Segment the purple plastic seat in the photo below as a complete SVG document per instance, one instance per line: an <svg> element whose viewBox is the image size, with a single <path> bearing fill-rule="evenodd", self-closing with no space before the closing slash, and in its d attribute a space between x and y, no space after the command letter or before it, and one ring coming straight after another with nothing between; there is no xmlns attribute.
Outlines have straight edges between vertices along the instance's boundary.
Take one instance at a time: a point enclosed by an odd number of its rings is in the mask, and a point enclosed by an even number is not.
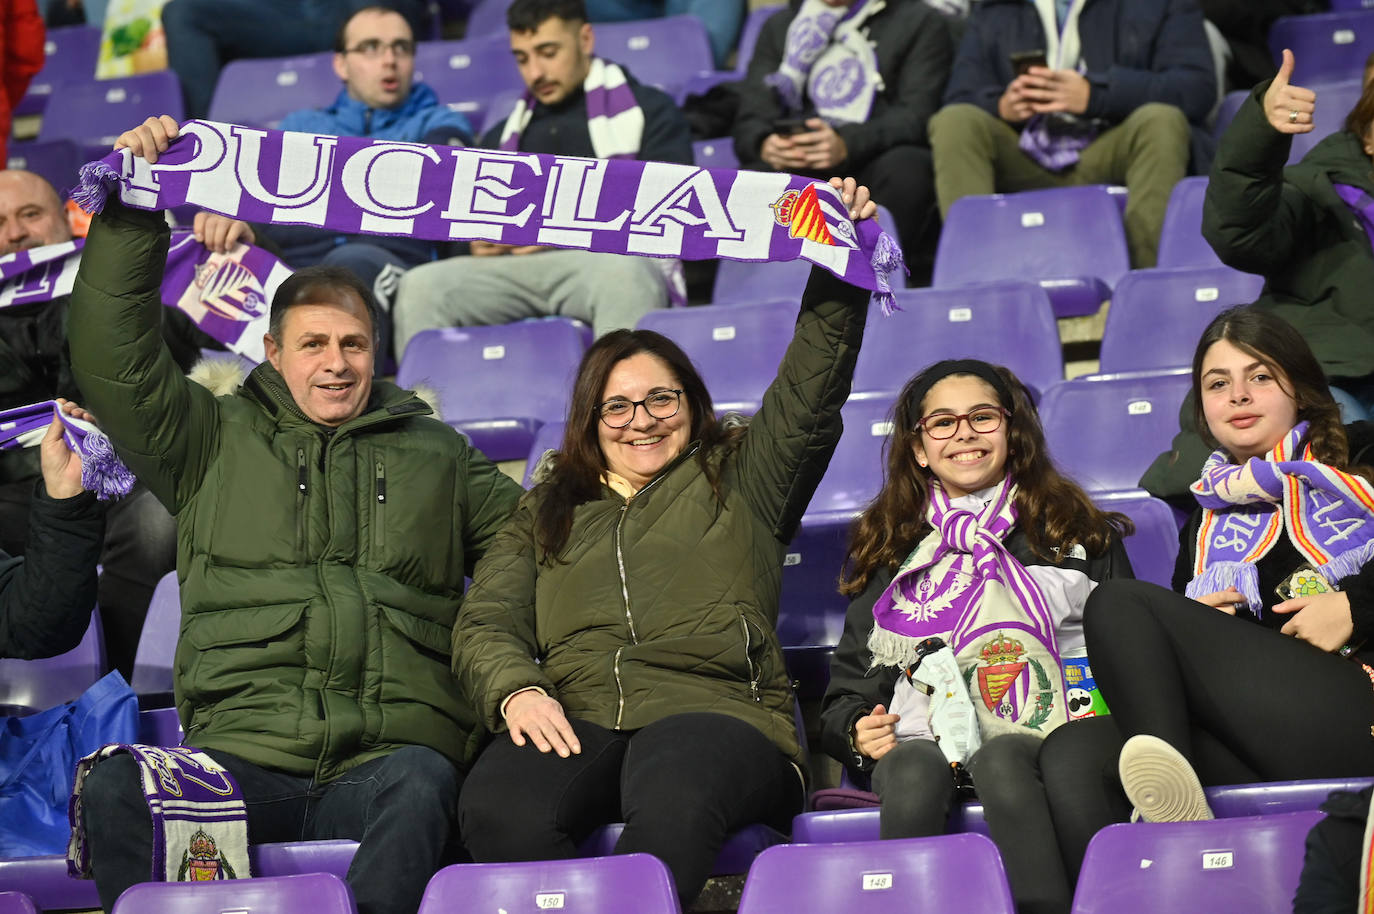
<svg viewBox="0 0 1374 914"><path fill-rule="evenodd" d="M1186 267L1220 267L1224 266L1201 232L1202 214L1208 178L1204 176L1182 178L1173 188L1167 206L1159 243L1157 266L1161 268Z"/></svg>
<svg viewBox="0 0 1374 914"><path fill-rule="evenodd" d="M35 75L13 113L17 117L41 114L45 109L51 94L56 86L70 82L86 83L94 81L102 35L101 28L85 25L48 29L44 42L45 62L42 70Z"/></svg>
<svg viewBox="0 0 1374 914"><path fill-rule="evenodd" d="M489 101L504 92L523 92L524 86L518 71L512 64L509 39L504 29L500 33L457 41L422 42L417 46L415 80L424 82L434 90L440 102L467 115L476 129Z"/></svg>
<svg viewBox="0 0 1374 914"><path fill-rule="evenodd" d="M786 300L727 307L710 306L650 311L639 320L636 328L656 331L675 341L692 360L706 385L718 415L732 410L750 415L758 410L765 390L776 376L779 363L793 336L797 305Z"/></svg>
<svg viewBox="0 0 1374 914"><path fill-rule="evenodd" d="M742 79L747 73L749 64L763 26L772 15L786 8L783 4L757 7L750 10L741 29L737 50L735 71Z"/></svg>
<svg viewBox="0 0 1374 914"><path fill-rule="evenodd" d="M570 914L677 914L680 910L671 874L660 860L648 854L630 854L593 859L579 859L537 862L452 865L441 870L430 879L417 914L447 914L458 911L504 912L508 914L523 914L554 909Z"/></svg>
<svg viewBox="0 0 1374 914"><path fill-rule="evenodd" d="M467 20L464 33L467 40L487 36L506 36L508 32L506 17L506 12L513 0L477 0Z"/></svg>
<svg viewBox="0 0 1374 914"><path fill-rule="evenodd" d="M711 300L713 305L786 300L799 304L809 278L812 264L804 260L761 262L734 261L721 259L719 263Z"/></svg>
<svg viewBox="0 0 1374 914"><path fill-rule="evenodd" d="M1315 83L1361 79L1366 58L1374 48L1374 10L1357 10L1308 15L1282 16L1273 22L1268 32L1269 46L1276 66L1282 61L1282 49L1291 49L1296 60L1295 83L1309 88ZM1341 110L1342 118L1349 107Z"/></svg>
<svg viewBox="0 0 1374 914"><path fill-rule="evenodd" d="M897 393L923 365L945 358L974 357L1005 365L1037 393L1063 379L1064 367L1057 323L1046 291L1030 282L1006 281L948 288L902 289L895 292L901 310L886 319L876 305L871 307L868 320L869 331L859 355L853 386L853 391Z"/></svg>
<svg viewBox="0 0 1374 914"><path fill-rule="evenodd" d="M230 61L223 69L215 87L207 119L230 123L276 129L287 114L297 110L324 108L334 101L342 85L333 68L333 52L322 52L313 54L276 58L243 58Z"/></svg>
<svg viewBox="0 0 1374 914"><path fill-rule="evenodd" d="M170 747L181 745L184 735L176 709L172 707L165 707L139 711L137 740L140 744Z"/></svg>
<svg viewBox="0 0 1374 914"><path fill-rule="evenodd" d="M1217 110L1212 130L1213 136L1219 139L1234 118L1239 109L1250 96L1250 90L1244 89L1229 92L1225 94Z"/></svg>
<svg viewBox="0 0 1374 914"><path fill-rule="evenodd" d="M1168 911L1205 911L1211 914L1257 914L1290 912L1303 860L1306 835L1324 815L1312 811L1263 816L1219 819L1200 822L1117 824L1102 829L1091 840L1082 865L1072 909L1075 914L1141 914Z"/></svg>
<svg viewBox="0 0 1374 914"><path fill-rule="evenodd" d="M438 391L443 420L469 436L473 443L492 460L525 459L538 428L545 422L562 420L579 361L586 347L579 323L566 318L547 318L494 326L429 329L415 335L406 348L397 373L397 384L408 389L422 383Z"/></svg>
<svg viewBox="0 0 1374 914"><path fill-rule="evenodd" d="M50 708L77 698L107 672L102 628L98 611L91 613L91 620L84 636L74 649L51 658L34 660L0 659L0 716L19 716Z"/></svg>
<svg viewBox="0 0 1374 914"><path fill-rule="evenodd" d="M1136 578L1170 588L1174 566L1179 547L1179 520L1173 509L1166 503L1140 490L1096 494L1093 499L1100 509L1125 513L1135 525L1135 532L1125 540L1124 544Z"/></svg>
<svg viewBox="0 0 1374 914"><path fill-rule="evenodd" d="M1374 778L1349 778L1307 780L1231 785L1204 788L1209 805L1218 819L1316 810L1333 791L1358 791L1374 782Z"/></svg>
<svg viewBox="0 0 1374 914"><path fill-rule="evenodd" d="M1135 489L1142 474L1157 454L1167 449L1178 428L1179 409L1190 387L1189 371L1178 371L1095 376L1067 381L1050 387L1038 407L1050 452L1059 468L1090 492Z"/></svg>
<svg viewBox="0 0 1374 914"><path fill-rule="evenodd" d="M734 151L732 138L727 137L693 141L693 150L694 162L698 167L707 168L738 169L739 163Z"/></svg>
<svg viewBox="0 0 1374 914"><path fill-rule="evenodd" d="M765 849L786 842L788 837L763 824L753 824L740 829L728 835L715 860L711 876L735 875L747 872L755 858ZM624 823L613 823L594 830L578 848L583 857L592 858L611 857L624 827Z"/></svg>
<svg viewBox="0 0 1374 914"><path fill-rule="evenodd" d="M349 888L339 877L326 873L311 873L300 875L197 882L148 882L135 884L125 891L115 903L112 914L210 914L214 912L253 914L297 914L306 910L314 914L356 914L357 909Z"/></svg>
<svg viewBox="0 0 1374 914"><path fill-rule="evenodd" d="M152 701L168 704L173 688L173 667L175 650L180 631L181 613L178 581L174 571L160 579L152 595L137 648L130 684L139 698L141 708L149 708Z"/></svg>
<svg viewBox="0 0 1374 914"><path fill-rule="evenodd" d="M849 914L888 914L895 911L966 911L993 914L1015 911L999 852L988 838L973 834L829 845L795 844L778 846L764 851L749 872L738 914L794 914L798 912L845 912Z"/></svg>
<svg viewBox="0 0 1374 914"><path fill-rule="evenodd" d="M532 488L534 484L532 477L535 467L546 451L560 449L565 429L565 423L561 421L545 423L537 432L534 438L526 460L526 467L522 482L522 486L527 489Z"/></svg>
<svg viewBox="0 0 1374 914"><path fill-rule="evenodd" d="M1320 101L1314 112L1314 130L1293 136L1288 163L1294 164L1301 160L1315 145L1328 136L1343 130L1347 114L1359 100L1363 87L1361 78L1363 63L1353 78L1329 83L1302 83L1316 92ZM1365 15L1374 16L1374 9Z"/></svg>
<svg viewBox="0 0 1374 914"><path fill-rule="evenodd" d="M19 892L0 892L0 914L39 914L39 910L32 899L26 894Z"/></svg>
<svg viewBox="0 0 1374 914"><path fill-rule="evenodd" d="M12 169L24 169L40 175L53 185L60 197L65 198L70 190L78 184L78 168L85 163L76 144L70 140L63 139L44 142L10 142L8 146L8 159L5 167Z"/></svg>
<svg viewBox="0 0 1374 914"><path fill-rule="evenodd" d="M594 25L597 55L623 65L642 83L660 88L673 94L673 90L684 85L694 77L714 72L713 59L705 28L700 19L688 14L653 19L619 22L601 22Z"/></svg>
<svg viewBox="0 0 1374 914"><path fill-rule="evenodd" d="M1006 279L1037 281L1048 293L1057 317L1094 314L1130 265L1120 208L1113 195L1102 184L1004 194L964 197L953 204L945 220L937 249L932 286L947 287Z"/></svg>
<svg viewBox="0 0 1374 914"><path fill-rule="evenodd" d="M892 433L890 396L850 399L842 409L844 431L822 479L785 554L777 630L782 647L830 647L838 643L849 599L838 593L838 578L847 549L850 523L881 488L884 468L883 450Z"/></svg>
<svg viewBox="0 0 1374 914"><path fill-rule="evenodd" d="M179 83L170 69L115 79L61 84L54 87L49 103L53 111L62 112L60 117L44 117L37 137L41 141L69 139L77 143L85 160L92 160L109 153L116 138L132 124L140 123L153 112L169 114L178 121L183 119L183 101Z"/></svg>
<svg viewBox="0 0 1374 914"><path fill-rule="evenodd" d="M1114 293L1101 342L1100 369L1103 373L1155 370L1189 366L1197 341L1208 322L1228 307L1254 302L1263 287L1263 278L1219 265L1212 267L1187 267L1131 271L1122 278Z"/></svg>
<svg viewBox="0 0 1374 914"><path fill-rule="evenodd" d="M250 859L255 873L262 876L276 877L310 873L327 873L344 879L358 847L358 841L341 839L311 841L266 843L250 846Z"/></svg>

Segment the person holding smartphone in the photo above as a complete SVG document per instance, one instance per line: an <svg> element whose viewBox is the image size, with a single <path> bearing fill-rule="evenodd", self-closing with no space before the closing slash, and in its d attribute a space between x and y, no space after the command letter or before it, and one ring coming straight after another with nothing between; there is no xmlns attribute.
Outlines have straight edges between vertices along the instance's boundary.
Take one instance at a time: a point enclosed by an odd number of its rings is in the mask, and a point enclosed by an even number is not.
<svg viewBox="0 0 1374 914"><path fill-rule="evenodd" d="M1125 227L1133 268L1154 267L1165 209L1172 187L1190 171L1206 173L1213 144L1203 121L1217 100L1216 78L1201 14L1194 0L1073 0L1066 5L1052 0L982 0L970 15L941 109L929 122L936 189L941 216L962 196L1099 183L1124 184L1129 188Z"/></svg>
<svg viewBox="0 0 1374 914"><path fill-rule="evenodd" d="M805 174L823 178L834 173L854 174L893 215L914 286L927 283L938 234L932 164L925 123L938 108L955 50L948 18L919 0L804 0L778 12L764 24L752 57L733 132L736 155L744 168Z"/></svg>

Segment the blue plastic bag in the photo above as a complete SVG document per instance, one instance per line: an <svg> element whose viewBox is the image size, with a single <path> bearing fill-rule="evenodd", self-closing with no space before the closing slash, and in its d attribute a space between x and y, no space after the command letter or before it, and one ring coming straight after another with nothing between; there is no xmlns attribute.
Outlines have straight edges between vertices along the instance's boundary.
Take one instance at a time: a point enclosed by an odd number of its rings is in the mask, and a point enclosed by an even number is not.
<svg viewBox="0 0 1374 914"><path fill-rule="evenodd" d="M108 743L134 743L137 733L138 711L136 695L118 672L113 671L91 686L79 699L32 715L0 719L0 858L65 853L69 839L68 805L78 760Z"/></svg>

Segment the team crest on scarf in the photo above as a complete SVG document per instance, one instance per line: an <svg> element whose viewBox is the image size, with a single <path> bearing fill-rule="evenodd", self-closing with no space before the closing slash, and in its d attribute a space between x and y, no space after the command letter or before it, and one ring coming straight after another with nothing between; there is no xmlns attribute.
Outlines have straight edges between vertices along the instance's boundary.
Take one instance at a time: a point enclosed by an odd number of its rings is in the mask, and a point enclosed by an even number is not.
<svg viewBox="0 0 1374 914"><path fill-rule="evenodd" d="M261 283L252 272L235 259L224 255L212 254L209 260L197 266L193 283L186 291L178 307L195 317L194 310L197 304L223 318L239 321L252 321L262 316L266 310L266 301Z"/></svg>
<svg viewBox="0 0 1374 914"><path fill-rule="evenodd" d="M189 847L184 851L176 881L211 881L238 878L232 866L217 846L214 838L201 829L192 834Z"/></svg>
<svg viewBox="0 0 1374 914"><path fill-rule="evenodd" d="M800 190L790 190L784 193L770 206L777 224L788 228L789 236L831 246L838 246L837 235L846 246L856 249L857 243L850 225L845 219L832 223L827 221L825 208L816 191L816 186L811 184Z"/></svg>
<svg viewBox="0 0 1374 914"><path fill-rule="evenodd" d="M1025 716L1023 725L1035 729L1049 719L1054 710L1054 689L1043 665L1028 653L1020 641L1001 633L981 645L976 663L967 670L966 676L976 676L979 693L986 709L998 717L1012 722L1023 718L1023 709L1033 706L1030 714Z"/></svg>

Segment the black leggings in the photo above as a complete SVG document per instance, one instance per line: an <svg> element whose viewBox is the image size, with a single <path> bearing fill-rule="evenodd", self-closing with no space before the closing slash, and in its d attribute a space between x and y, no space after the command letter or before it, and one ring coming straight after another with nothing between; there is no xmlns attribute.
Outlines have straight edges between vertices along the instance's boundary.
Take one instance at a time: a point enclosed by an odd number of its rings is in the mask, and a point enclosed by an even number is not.
<svg viewBox="0 0 1374 914"><path fill-rule="evenodd" d="M1123 739L1144 732L1165 739L1191 761L1204 784L1374 775L1374 687L1361 665L1257 624L1233 617L1145 581L1115 580L1102 583L1089 598L1085 611L1085 630L1092 669Z"/></svg>

